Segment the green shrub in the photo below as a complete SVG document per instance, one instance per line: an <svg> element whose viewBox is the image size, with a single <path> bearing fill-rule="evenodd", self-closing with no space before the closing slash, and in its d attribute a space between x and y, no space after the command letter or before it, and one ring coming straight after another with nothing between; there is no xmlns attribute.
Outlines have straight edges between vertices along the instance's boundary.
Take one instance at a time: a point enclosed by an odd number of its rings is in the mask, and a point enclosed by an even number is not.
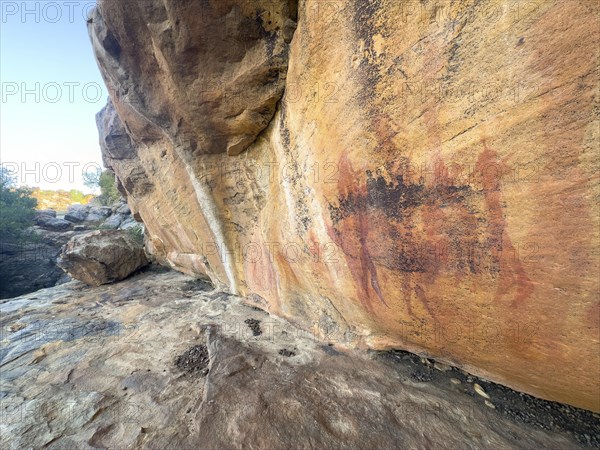
<svg viewBox="0 0 600 450"><path fill-rule="evenodd" d="M15 181L5 168L0 167L0 242L20 242L32 239L32 234L28 229L33 223L33 219L35 215L35 209L37 205L37 200L31 196L31 190L27 188L19 188L15 187Z"/></svg>
<svg viewBox="0 0 600 450"><path fill-rule="evenodd" d="M84 204L86 201L86 195L82 192L78 190L74 189L73 189L69 191L69 196L72 203L77 203Z"/></svg>
<svg viewBox="0 0 600 450"><path fill-rule="evenodd" d="M143 244L144 240L144 231L142 226L140 225L136 225L131 228L127 229L128 233L137 241L141 244Z"/></svg>
<svg viewBox="0 0 600 450"><path fill-rule="evenodd" d="M116 180L114 172L110 169L106 169L100 173L96 173L92 172L84 174L84 184L88 187L93 189L99 187L101 192L100 196L97 197L97 201L103 206L111 206L121 198L116 186Z"/></svg>
<svg viewBox="0 0 600 450"><path fill-rule="evenodd" d="M120 196L116 186L116 180L114 172L108 170L104 170L100 176L99 185L101 190L100 201L104 206L111 206L119 200Z"/></svg>

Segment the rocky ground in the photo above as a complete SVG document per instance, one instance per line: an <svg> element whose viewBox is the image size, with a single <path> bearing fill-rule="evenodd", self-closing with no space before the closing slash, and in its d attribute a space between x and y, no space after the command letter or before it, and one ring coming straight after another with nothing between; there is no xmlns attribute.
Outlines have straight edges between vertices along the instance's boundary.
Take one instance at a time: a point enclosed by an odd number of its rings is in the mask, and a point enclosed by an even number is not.
<svg viewBox="0 0 600 450"><path fill-rule="evenodd" d="M0 390L0 447L8 449L31 448L65 449L86 448L203 449L230 448L581 448L598 445L599 419L591 413L525 396L415 355L399 352L374 353L346 352L316 340L285 321L243 304L240 298L215 290L209 283L175 272L152 267L120 283L90 288L76 281L1 302Z"/></svg>

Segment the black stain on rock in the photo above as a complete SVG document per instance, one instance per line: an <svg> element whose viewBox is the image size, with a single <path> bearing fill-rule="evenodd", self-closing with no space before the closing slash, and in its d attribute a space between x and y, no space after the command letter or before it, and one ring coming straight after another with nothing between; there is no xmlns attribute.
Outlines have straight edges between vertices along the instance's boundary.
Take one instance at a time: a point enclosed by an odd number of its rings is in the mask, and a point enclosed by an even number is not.
<svg viewBox="0 0 600 450"><path fill-rule="evenodd" d="M415 381L420 382L429 382L433 380L433 377L431 369L427 368L422 368L415 371L411 374L411 378Z"/></svg>
<svg viewBox="0 0 600 450"><path fill-rule="evenodd" d="M262 331L260 327L260 321L256 319L247 319L244 321L252 331L254 336L258 336L262 334Z"/></svg>
<svg viewBox="0 0 600 450"><path fill-rule="evenodd" d="M376 24L376 16L378 11L381 10L381 0L362 0L354 3L353 19L352 23L354 27L355 42L364 42L364 51L359 55L360 61L356 75L362 87L357 99L362 106L367 108L367 115L370 116L375 112L370 107L369 101L377 95L374 89L382 79L377 55L374 49L374 36L379 33L385 34L385 31L378 28Z"/></svg>
<svg viewBox="0 0 600 450"><path fill-rule="evenodd" d="M120 57L122 50L121 46L114 34L107 30L106 36L102 44L109 55L111 55L114 59L118 61Z"/></svg>
<svg viewBox="0 0 600 450"><path fill-rule="evenodd" d="M367 170L366 194L358 194L351 192L347 195L338 197L338 206L329 205L330 216L334 225L342 220L358 213L364 213L374 210L380 210L390 219L398 222L403 220L417 208L424 205L441 205L445 206L455 203L462 203L467 195L472 194L471 186L436 185L428 188L423 184L406 183L402 175L396 175L395 181L389 182L380 174L374 177L372 171Z"/></svg>
<svg viewBox="0 0 600 450"><path fill-rule="evenodd" d="M331 236L351 261L365 261L355 270L357 279L364 279L366 269L372 274L366 278L376 280L370 261L374 264L407 273L427 273L436 274L443 268L457 272L488 273L495 277L500 269L501 243L495 242L498 232L490 234L489 215L483 212L485 191L466 183L461 185L451 178L440 178L436 183L426 184L423 178L413 178L410 174L389 172L385 169L365 172L366 182L355 184L354 189L342 189L336 204L328 204L332 225ZM387 245L370 244L374 236ZM361 243L362 253L356 249L356 242ZM351 171L344 177L355 177Z"/></svg>
<svg viewBox="0 0 600 450"><path fill-rule="evenodd" d="M341 353L334 348L333 344L329 343L331 344L321 346L321 349L327 354L333 356L339 356L343 354Z"/></svg>
<svg viewBox="0 0 600 450"><path fill-rule="evenodd" d="M209 357L206 345L197 345L192 347L176 358L175 363L176 367L191 374L199 373L205 376L208 372Z"/></svg>
<svg viewBox="0 0 600 450"><path fill-rule="evenodd" d="M205 292L212 291L214 288L210 281L201 279L193 279L195 280L186 281L181 289L182 291Z"/></svg>

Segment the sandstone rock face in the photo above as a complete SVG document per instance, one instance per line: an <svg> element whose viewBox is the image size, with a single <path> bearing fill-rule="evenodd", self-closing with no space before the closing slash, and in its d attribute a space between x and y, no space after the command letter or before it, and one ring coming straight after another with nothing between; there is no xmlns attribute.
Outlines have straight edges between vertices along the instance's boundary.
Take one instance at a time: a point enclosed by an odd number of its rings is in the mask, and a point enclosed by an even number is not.
<svg viewBox="0 0 600 450"><path fill-rule="evenodd" d="M124 279L131 274L148 263L142 243L126 231L112 230L104 230L90 232L73 238L64 246L58 260L58 265L72 277L89 285L96 286Z"/></svg>
<svg viewBox="0 0 600 450"><path fill-rule="evenodd" d="M128 104L128 110L137 117L127 122L128 129L140 142L151 143L166 137L176 145L182 146L191 158L196 154L238 154L248 147L273 118L276 104L283 92L287 64L288 44L293 34L295 13L292 1L218 0L203 1L198 4L151 2L141 0L126 6L111 1L101 5L92 20L94 41L107 84ZM107 142L110 157L120 159L131 154L126 133L117 132ZM144 42L143 47L123 45L124 41Z"/></svg>
<svg viewBox="0 0 600 450"><path fill-rule="evenodd" d="M525 392L600 411L599 195L598 122L599 3L549 0L522 4L506 0L427 3L384 0L369 2L303 0L296 10L289 1L208 1L168 4L155 0L122 3L100 0L89 27L98 62L112 99L97 118L104 160L114 170L134 215L142 218L150 238L149 246L158 260L187 273L208 275L215 283L330 340L347 346L398 347L429 354Z"/></svg>

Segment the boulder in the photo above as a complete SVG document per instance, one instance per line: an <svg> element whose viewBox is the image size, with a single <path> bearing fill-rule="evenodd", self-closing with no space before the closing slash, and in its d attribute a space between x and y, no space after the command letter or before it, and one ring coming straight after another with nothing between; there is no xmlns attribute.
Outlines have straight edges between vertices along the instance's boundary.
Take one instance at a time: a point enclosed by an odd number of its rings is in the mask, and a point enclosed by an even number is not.
<svg viewBox="0 0 600 450"><path fill-rule="evenodd" d="M51 209L47 209L43 210L36 210L35 215L36 220L38 217L47 216L56 218L57 216L57 214L55 210Z"/></svg>
<svg viewBox="0 0 600 450"><path fill-rule="evenodd" d="M89 206L85 205L71 205L68 209L67 213L64 217L65 220L75 223L79 223L85 221L88 215L89 210Z"/></svg>
<svg viewBox="0 0 600 450"><path fill-rule="evenodd" d="M49 245L56 246L60 249L64 245L72 238L80 233L75 230L58 231L46 230L40 227L34 227L34 231L38 236L38 241ZM77 227L76 224L73 228Z"/></svg>
<svg viewBox="0 0 600 450"><path fill-rule="evenodd" d="M106 206L102 206L100 207L91 207L89 210L89 214L99 216L105 218L109 217L112 213L113 212L111 207Z"/></svg>
<svg viewBox="0 0 600 450"><path fill-rule="evenodd" d="M106 219L106 216L90 212L86 217L84 221L85 224L89 226L96 225L100 224L100 223Z"/></svg>
<svg viewBox="0 0 600 450"><path fill-rule="evenodd" d="M116 209L116 213L126 215L130 215L131 213L130 207L126 203L121 205Z"/></svg>
<svg viewBox="0 0 600 450"><path fill-rule="evenodd" d="M121 214L114 214L111 216L102 223L102 227L104 228L113 229L118 229L121 224L125 218L125 216Z"/></svg>
<svg viewBox="0 0 600 450"><path fill-rule="evenodd" d="M77 236L70 240L63 248L58 260L58 265L73 278L84 282L89 285L96 286L120 280L125 278L140 268L148 264L142 242L131 234L125 231L115 230L100 230Z"/></svg>
<svg viewBox="0 0 600 450"><path fill-rule="evenodd" d="M53 217L49 215L41 215L36 218L35 223L40 227L46 230L53 231L66 231L72 226L71 222L66 220Z"/></svg>

